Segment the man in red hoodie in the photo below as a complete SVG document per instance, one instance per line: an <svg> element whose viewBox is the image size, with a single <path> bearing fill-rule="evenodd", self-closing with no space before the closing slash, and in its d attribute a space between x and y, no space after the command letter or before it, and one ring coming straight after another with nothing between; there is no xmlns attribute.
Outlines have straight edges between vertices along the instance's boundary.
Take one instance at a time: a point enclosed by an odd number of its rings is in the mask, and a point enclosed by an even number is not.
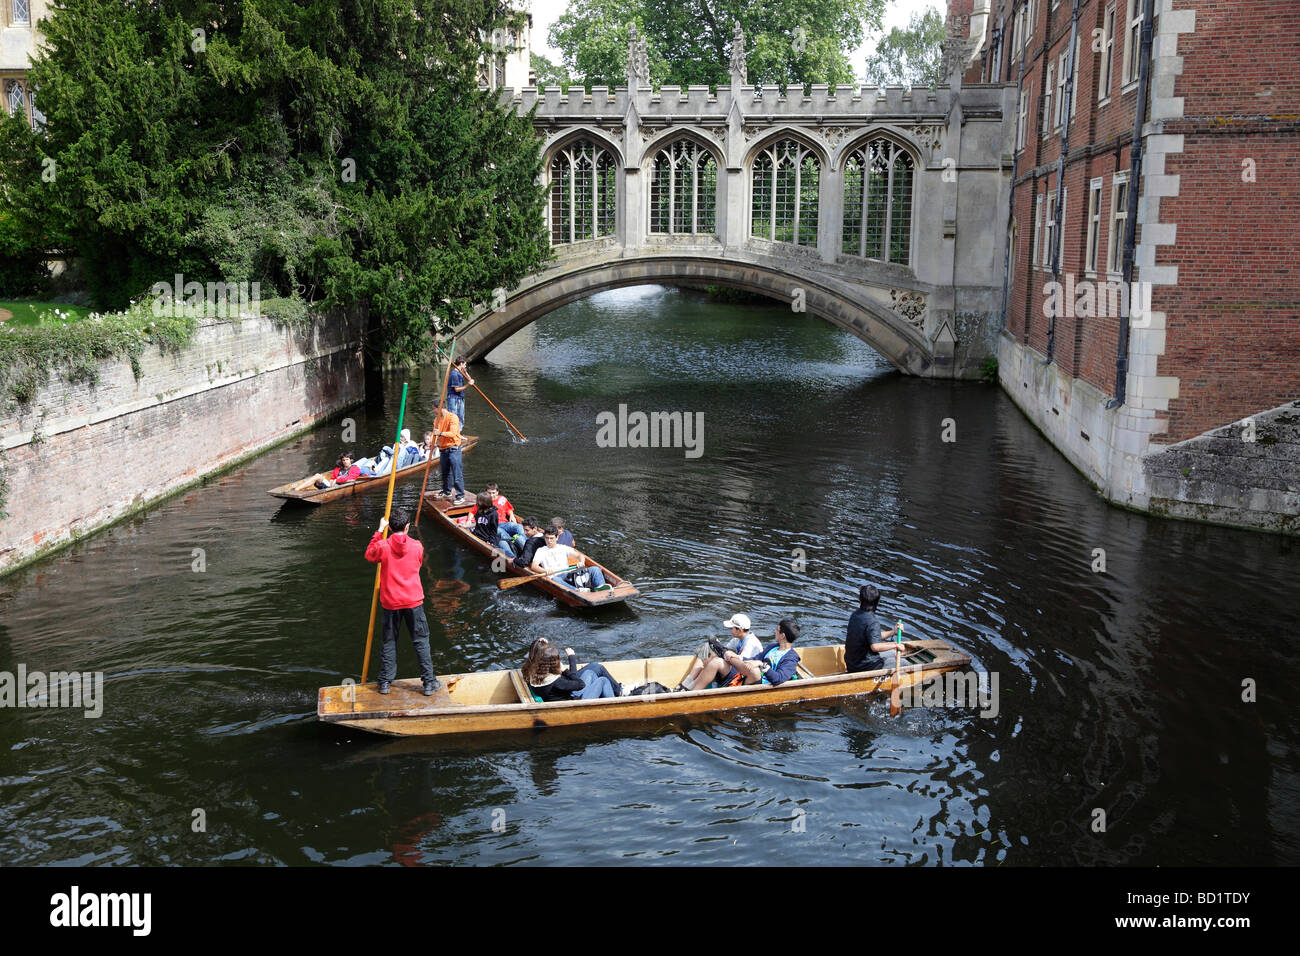
<svg viewBox="0 0 1300 956"><path fill-rule="evenodd" d="M383 608L383 634L380 669L377 684L378 693L388 694L397 669L396 643L401 622L405 621L411 633L419 664L424 696L432 696L443 686L435 674L431 658L428 627L423 608L424 594L419 574L423 556L422 544L407 537L409 518L403 508L394 508L391 523L383 518L364 555L369 562L380 562L380 602ZM383 536L385 528L391 528L392 534L387 540Z"/></svg>

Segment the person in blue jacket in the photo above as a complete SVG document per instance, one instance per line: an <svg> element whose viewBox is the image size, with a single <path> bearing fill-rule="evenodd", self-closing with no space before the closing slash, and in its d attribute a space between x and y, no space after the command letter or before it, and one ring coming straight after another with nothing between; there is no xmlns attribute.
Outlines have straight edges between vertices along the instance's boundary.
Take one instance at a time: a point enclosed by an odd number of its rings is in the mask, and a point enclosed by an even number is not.
<svg viewBox="0 0 1300 956"><path fill-rule="evenodd" d="M799 635L798 625L791 619L782 619L778 624L775 635L776 641L765 646L758 657L742 659L733 652L728 652L725 659L744 675L746 685L761 683L773 685L779 685L794 677L801 658L792 647Z"/></svg>

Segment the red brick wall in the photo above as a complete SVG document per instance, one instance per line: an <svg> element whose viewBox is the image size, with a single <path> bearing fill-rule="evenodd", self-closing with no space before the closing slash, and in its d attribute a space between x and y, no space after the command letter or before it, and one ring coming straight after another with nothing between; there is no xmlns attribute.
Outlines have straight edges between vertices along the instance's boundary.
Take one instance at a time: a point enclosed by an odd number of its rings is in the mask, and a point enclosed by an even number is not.
<svg viewBox="0 0 1300 956"><path fill-rule="evenodd" d="M1165 174L1180 176L1179 196L1160 199L1159 222L1176 225L1176 245L1158 247L1156 265L1178 265L1178 285L1154 287L1152 308L1167 313L1166 351L1154 373L1179 378L1180 397L1170 400L1167 442L1179 441L1300 396L1300 162L1300 43L1300 3L1295 0L1175 0L1174 10L1195 10L1195 32L1179 35L1177 53L1185 59L1173 93L1184 99L1184 119L1165 121L1155 132L1184 134L1185 152L1168 156ZM1083 280L1090 180L1103 179L1097 281L1104 281L1114 174L1128 170L1137 87L1122 87L1127 0L1086 0L1080 6L1077 111L1070 127L1063 272ZM1040 133L1046 70L1068 46L1071 1L1037 0L1035 22L1025 57L1024 88L1030 92L1027 144L1018 154L1014 205L1019 234L1014 283L1008 301L1007 332L1044 354L1048 348L1043 286L1052 279L1047 264L1032 268L1035 196L1055 189L1061 132ZM1057 319L1053 358L1065 371L1111 395L1114 391L1118 322L1115 317ZM1093 34L1112 1L1117 9L1109 100L1098 103L1101 55L1092 49ZM978 83L992 63L993 30L1003 17L1005 43L1012 43L1013 2L994 0L988 42L965 78ZM998 80L1015 82L1021 62L1008 45ZM1254 159L1255 184L1242 183L1242 159Z"/></svg>
<svg viewBox="0 0 1300 956"><path fill-rule="evenodd" d="M1179 265L1178 285L1163 290L1157 307L1168 311L1166 353L1160 362L1160 374L1180 377L1180 396L1170 402L1169 442L1186 439L1300 396L1300 132L1300 4L1292 0L1258 0L1249 4L1216 0L1179 0L1174 7L1196 11L1196 31L1179 39L1185 67L1174 91L1184 99L1184 118L1166 124L1166 132L1184 134L1184 153L1170 156L1165 173L1180 176L1179 196L1160 200L1160 221L1177 224L1177 245L1161 250L1157 263ZM1255 183L1243 182L1244 160L1252 161Z"/></svg>

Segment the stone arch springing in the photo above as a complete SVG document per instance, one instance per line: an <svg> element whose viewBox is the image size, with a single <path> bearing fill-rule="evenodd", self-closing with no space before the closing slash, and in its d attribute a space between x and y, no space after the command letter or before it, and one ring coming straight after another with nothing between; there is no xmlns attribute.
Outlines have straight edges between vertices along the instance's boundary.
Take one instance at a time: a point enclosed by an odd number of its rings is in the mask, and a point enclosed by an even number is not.
<svg viewBox="0 0 1300 956"><path fill-rule="evenodd" d="M750 187L749 234L756 238L816 248L818 241L819 192L823 159L819 150L791 135L770 140L755 151L750 162Z"/></svg>
<svg viewBox="0 0 1300 956"><path fill-rule="evenodd" d="M917 162L911 150L888 136L876 135L845 153L843 161L844 213L842 232L842 253L910 267L913 242L913 212Z"/></svg>
<svg viewBox="0 0 1300 956"><path fill-rule="evenodd" d="M650 235L681 234L715 234L717 226L717 189L719 162L713 151L690 136L680 135L656 145L647 165L649 211L647 222Z"/></svg>
<svg viewBox="0 0 1300 956"><path fill-rule="evenodd" d="M606 143L591 137L581 136L571 139L553 149L547 166L551 192L549 212L551 242L552 246L592 240L614 235L617 221L618 189L618 157Z"/></svg>

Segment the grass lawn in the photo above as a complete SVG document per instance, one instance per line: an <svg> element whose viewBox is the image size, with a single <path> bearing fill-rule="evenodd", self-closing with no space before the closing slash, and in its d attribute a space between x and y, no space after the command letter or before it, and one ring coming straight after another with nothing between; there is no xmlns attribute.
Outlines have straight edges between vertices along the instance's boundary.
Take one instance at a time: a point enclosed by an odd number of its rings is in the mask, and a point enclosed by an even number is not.
<svg viewBox="0 0 1300 956"><path fill-rule="evenodd" d="M54 324L69 321L79 321L92 312L91 308L59 303L23 301L15 302L0 301L0 320L8 324L24 326L34 326ZM53 311L57 309L62 312L64 316L56 316Z"/></svg>

